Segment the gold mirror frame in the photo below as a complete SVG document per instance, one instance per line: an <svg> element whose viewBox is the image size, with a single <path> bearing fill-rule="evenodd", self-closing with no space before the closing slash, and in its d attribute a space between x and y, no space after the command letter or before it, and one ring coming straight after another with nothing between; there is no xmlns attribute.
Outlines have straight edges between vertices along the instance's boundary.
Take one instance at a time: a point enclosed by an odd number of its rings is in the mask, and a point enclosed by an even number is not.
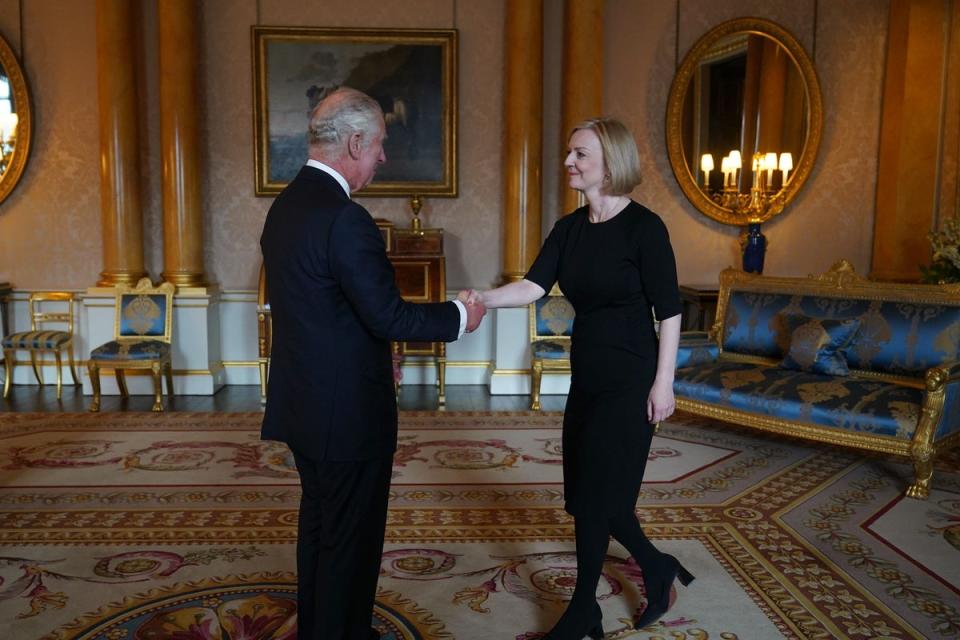
<svg viewBox="0 0 960 640"><path fill-rule="evenodd" d="M718 222L734 225L744 225L750 222L765 222L782 211L794 198L811 173L821 140L823 119L821 90L813 64L800 43L786 30L773 22L756 18L739 18L722 23L701 37L686 55L674 78L668 99L666 133L668 153L674 174L682 190L692 204L704 214ZM684 152L681 131L684 102L687 91L701 59L723 38L740 33L760 35L772 39L784 48L799 70L807 93L808 110L807 119L807 136L799 159L787 184L776 196L782 199L783 207L772 207L756 220L748 220L745 216L715 202L699 187L696 177L691 174Z"/></svg>
<svg viewBox="0 0 960 640"><path fill-rule="evenodd" d="M0 204L8 197L21 178L29 155L32 133L32 115L28 87L21 67L15 55L4 38L0 35L0 66L10 82L11 94L18 118L17 133L15 145L10 163L0 177Z"/></svg>

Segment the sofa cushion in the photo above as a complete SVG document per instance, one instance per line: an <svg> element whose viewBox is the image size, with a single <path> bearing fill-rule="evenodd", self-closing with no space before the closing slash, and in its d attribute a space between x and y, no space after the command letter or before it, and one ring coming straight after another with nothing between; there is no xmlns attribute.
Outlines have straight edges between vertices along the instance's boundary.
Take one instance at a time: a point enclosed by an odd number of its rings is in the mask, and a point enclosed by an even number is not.
<svg viewBox="0 0 960 640"><path fill-rule="evenodd" d="M850 368L922 378L928 368L947 362L960 360L960 304L915 303L783 293L768 293L734 289L730 293L726 308L721 339L724 351L781 360L789 347L789 337L783 326L784 314L793 314L835 319L860 318L861 326L845 355Z"/></svg>
<svg viewBox="0 0 960 640"><path fill-rule="evenodd" d="M789 336L789 346L780 366L785 368L827 375L847 376L849 371L844 351L851 343L860 325L860 318L833 319L812 317L796 314L783 314L784 329Z"/></svg>
<svg viewBox="0 0 960 640"><path fill-rule="evenodd" d="M922 399L922 390L885 382L854 377L835 377L754 364L721 361L715 364L687 367L676 370L674 390L677 397L793 422L807 423L905 439L911 438L918 422Z"/></svg>

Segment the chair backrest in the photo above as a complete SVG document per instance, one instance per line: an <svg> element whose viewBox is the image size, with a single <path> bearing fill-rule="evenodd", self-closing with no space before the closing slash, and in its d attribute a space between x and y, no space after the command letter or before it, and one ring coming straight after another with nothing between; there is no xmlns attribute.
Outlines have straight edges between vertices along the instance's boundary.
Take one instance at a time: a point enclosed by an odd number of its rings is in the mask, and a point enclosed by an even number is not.
<svg viewBox="0 0 960 640"><path fill-rule="evenodd" d="M29 301L29 311L31 322L31 331L41 331L47 323L65 324L67 332L72 334L74 326L74 294L69 292L38 292L31 294Z"/></svg>
<svg viewBox="0 0 960 640"><path fill-rule="evenodd" d="M531 342L542 339L547 339L563 341L571 338L574 324L575 314L572 304L565 297L558 287L554 286L552 290L545 296L529 305L529 334Z"/></svg>
<svg viewBox="0 0 960 640"><path fill-rule="evenodd" d="M164 283L155 287L149 278L142 278L135 287L117 284L115 303L115 339L120 340L135 340L150 339L170 343L172 331L172 312L175 287L172 283Z"/></svg>

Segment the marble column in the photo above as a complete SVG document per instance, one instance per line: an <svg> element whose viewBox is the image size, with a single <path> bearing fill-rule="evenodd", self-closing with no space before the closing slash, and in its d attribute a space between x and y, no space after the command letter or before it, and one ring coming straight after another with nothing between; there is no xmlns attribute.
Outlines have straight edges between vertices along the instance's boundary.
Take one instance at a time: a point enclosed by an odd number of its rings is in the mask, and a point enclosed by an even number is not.
<svg viewBox="0 0 960 640"><path fill-rule="evenodd" d="M196 8L193 0L158 0L160 129L161 137L164 248L163 279L182 287L203 287L205 283L203 260L203 237L198 136L198 36Z"/></svg>
<svg viewBox="0 0 960 640"><path fill-rule="evenodd" d="M603 0L567 0L565 4L563 34L561 129L561 139L564 149L572 127L583 120L602 115L603 80L604 76L603 57ZM561 182L561 212L566 215L581 205L581 195L567 186L566 181Z"/></svg>
<svg viewBox="0 0 960 640"><path fill-rule="evenodd" d="M144 262L142 213L140 196L137 91L134 65L135 59L134 4L126 0L96 0L97 82L100 134L101 225L103 245L103 266L97 286L111 286L124 283L134 283L145 275Z"/></svg>
<svg viewBox="0 0 960 640"><path fill-rule="evenodd" d="M542 0L510 0L507 5L506 32L504 153L505 182L504 189L503 260L502 282L521 280L540 249L541 239L542 145L542 111L543 9Z"/></svg>

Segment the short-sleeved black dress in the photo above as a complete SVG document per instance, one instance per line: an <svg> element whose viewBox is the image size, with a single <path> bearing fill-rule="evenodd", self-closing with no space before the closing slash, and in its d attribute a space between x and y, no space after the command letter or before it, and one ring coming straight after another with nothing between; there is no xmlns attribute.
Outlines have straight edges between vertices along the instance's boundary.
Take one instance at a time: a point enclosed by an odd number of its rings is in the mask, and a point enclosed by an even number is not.
<svg viewBox="0 0 960 640"><path fill-rule="evenodd" d="M525 278L549 291L556 281L576 311L571 348L572 381L563 423L563 463L566 510L574 516L597 514L612 516L634 512L653 434L646 412L647 399L656 373L658 342L653 323L653 311L660 320L680 314L681 309L675 260L666 227L657 215L632 200L619 214L602 223L590 223L586 206L557 221Z"/></svg>

